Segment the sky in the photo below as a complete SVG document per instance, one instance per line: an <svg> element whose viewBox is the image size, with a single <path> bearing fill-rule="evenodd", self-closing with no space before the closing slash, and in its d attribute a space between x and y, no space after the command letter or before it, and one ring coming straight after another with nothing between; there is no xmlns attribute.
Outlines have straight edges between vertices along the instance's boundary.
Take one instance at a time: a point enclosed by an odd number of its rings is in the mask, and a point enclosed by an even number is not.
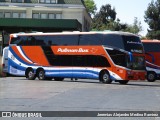
<svg viewBox="0 0 160 120"><path fill-rule="evenodd" d="M139 33L144 36L147 34L147 28L149 28L147 23L144 22L144 18L145 12L147 9L149 2L150 4L152 0L94 0L95 3L97 7L97 11L99 11L99 10L102 5L111 4L112 8L114 7L116 11L117 15L116 14L116 18L119 18L121 23L133 24L135 16L136 17L138 18L138 21L140 21L142 26L142 32Z"/></svg>

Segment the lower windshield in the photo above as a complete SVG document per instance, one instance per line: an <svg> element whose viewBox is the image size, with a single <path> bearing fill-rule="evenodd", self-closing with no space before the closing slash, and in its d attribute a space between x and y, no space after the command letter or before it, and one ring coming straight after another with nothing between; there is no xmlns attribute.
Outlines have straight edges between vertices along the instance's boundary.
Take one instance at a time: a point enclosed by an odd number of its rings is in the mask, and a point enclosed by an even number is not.
<svg viewBox="0 0 160 120"><path fill-rule="evenodd" d="M110 56L113 62L117 65L121 66L134 70L143 70L147 69L145 67L145 58L141 56L138 56L130 55L126 53L122 52L118 50L112 50L106 49L106 50Z"/></svg>
<svg viewBox="0 0 160 120"><path fill-rule="evenodd" d="M145 66L145 58L141 56L133 56L132 60L129 62L128 60L127 65L127 67L134 70L145 70L146 69Z"/></svg>

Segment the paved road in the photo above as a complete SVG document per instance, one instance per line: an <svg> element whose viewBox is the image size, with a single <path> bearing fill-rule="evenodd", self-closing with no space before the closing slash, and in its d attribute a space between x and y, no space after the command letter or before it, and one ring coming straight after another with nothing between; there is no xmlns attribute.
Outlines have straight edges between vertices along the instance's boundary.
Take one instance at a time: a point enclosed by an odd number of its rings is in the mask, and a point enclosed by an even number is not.
<svg viewBox="0 0 160 120"><path fill-rule="evenodd" d="M131 81L126 85L120 85L119 83L105 84L100 83L96 80L83 80L81 79L76 82L71 82L68 78L63 81L51 81L27 80L23 77L9 77L5 78L0 78L0 111L58 111L160 111L160 80L152 83L145 81ZM157 118L151 118L154 120L160 120ZM146 118L143 119L146 120Z"/></svg>

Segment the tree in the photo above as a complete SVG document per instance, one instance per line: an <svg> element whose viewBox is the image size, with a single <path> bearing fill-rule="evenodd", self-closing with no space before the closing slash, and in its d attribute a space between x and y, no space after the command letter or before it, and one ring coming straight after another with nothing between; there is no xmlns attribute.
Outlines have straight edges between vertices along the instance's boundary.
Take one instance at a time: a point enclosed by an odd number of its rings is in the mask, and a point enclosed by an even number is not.
<svg viewBox="0 0 160 120"><path fill-rule="evenodd" d="M160 0L155 1L155 2L152 0L150 4L148 6L146 11L145 12L145 17L144 15L145 21L149 26L148 33L147 32L147 37L151 39L160 39Z"/></svg>
<svg viewBox="0 0 160 120"><path fill-rule="evenodd" d="M93 16L93 21L91 25L92 30L97 30L102 31L104 30L119 31L131 32L132 33L137 34L142 30L141 21L140 23L136 17L135 16L133 25L131 25L124 23L125 24L121 23L120 24L120 19L116 18L116 14L117 14L114 7L113 9L112 6L110 4L106 4L101 7L99 12L95 14L94 18Z"/></svg>
<svg viewBox="0 0 160 120"><path fill-rule="evenodd" d="M96 5L93 0L84 0L84 3L86 7L88 13L92 15L95 15L97 9Z"/></svg>
<svg viewBox="0 0 160 120"><path fill-rule="evenodd" d="M124 28L124 31L129 32L136 34L137 34L141 31L142 31L141 21L140 23L137 18L136 16L134 19L133 25L128 25L127 23L126 27L127 26L125 30Z"/></svg>
<svg viewBox="0 0 160 120"><path fill-rule="evenodd" d="M113 26L114 21L116 18L116 12L114 7L113 10L110 4L105 4L107 5L104 5L101 7L99 12L95 14L94 19L93 17L93 22L91 26L92 26L92 29L97 30L105 30L109 28L111 27L109 26Z"/></svg>

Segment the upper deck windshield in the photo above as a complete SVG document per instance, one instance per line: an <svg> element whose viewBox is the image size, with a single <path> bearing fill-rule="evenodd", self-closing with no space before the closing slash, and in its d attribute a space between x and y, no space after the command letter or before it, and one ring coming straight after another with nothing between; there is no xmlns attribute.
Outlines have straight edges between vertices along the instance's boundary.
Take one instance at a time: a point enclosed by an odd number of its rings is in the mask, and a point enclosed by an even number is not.
<svg viewBox="0 0 160 120"><path fill-rule="evenodd" d="M142 53L144 52L142 43L141 42L139 37L132 35L127 35L111 34L105 34L104 36L103 43L101 44L106 45L107 45L115 47L126 50L126 51L138 53Z"/></svg>

